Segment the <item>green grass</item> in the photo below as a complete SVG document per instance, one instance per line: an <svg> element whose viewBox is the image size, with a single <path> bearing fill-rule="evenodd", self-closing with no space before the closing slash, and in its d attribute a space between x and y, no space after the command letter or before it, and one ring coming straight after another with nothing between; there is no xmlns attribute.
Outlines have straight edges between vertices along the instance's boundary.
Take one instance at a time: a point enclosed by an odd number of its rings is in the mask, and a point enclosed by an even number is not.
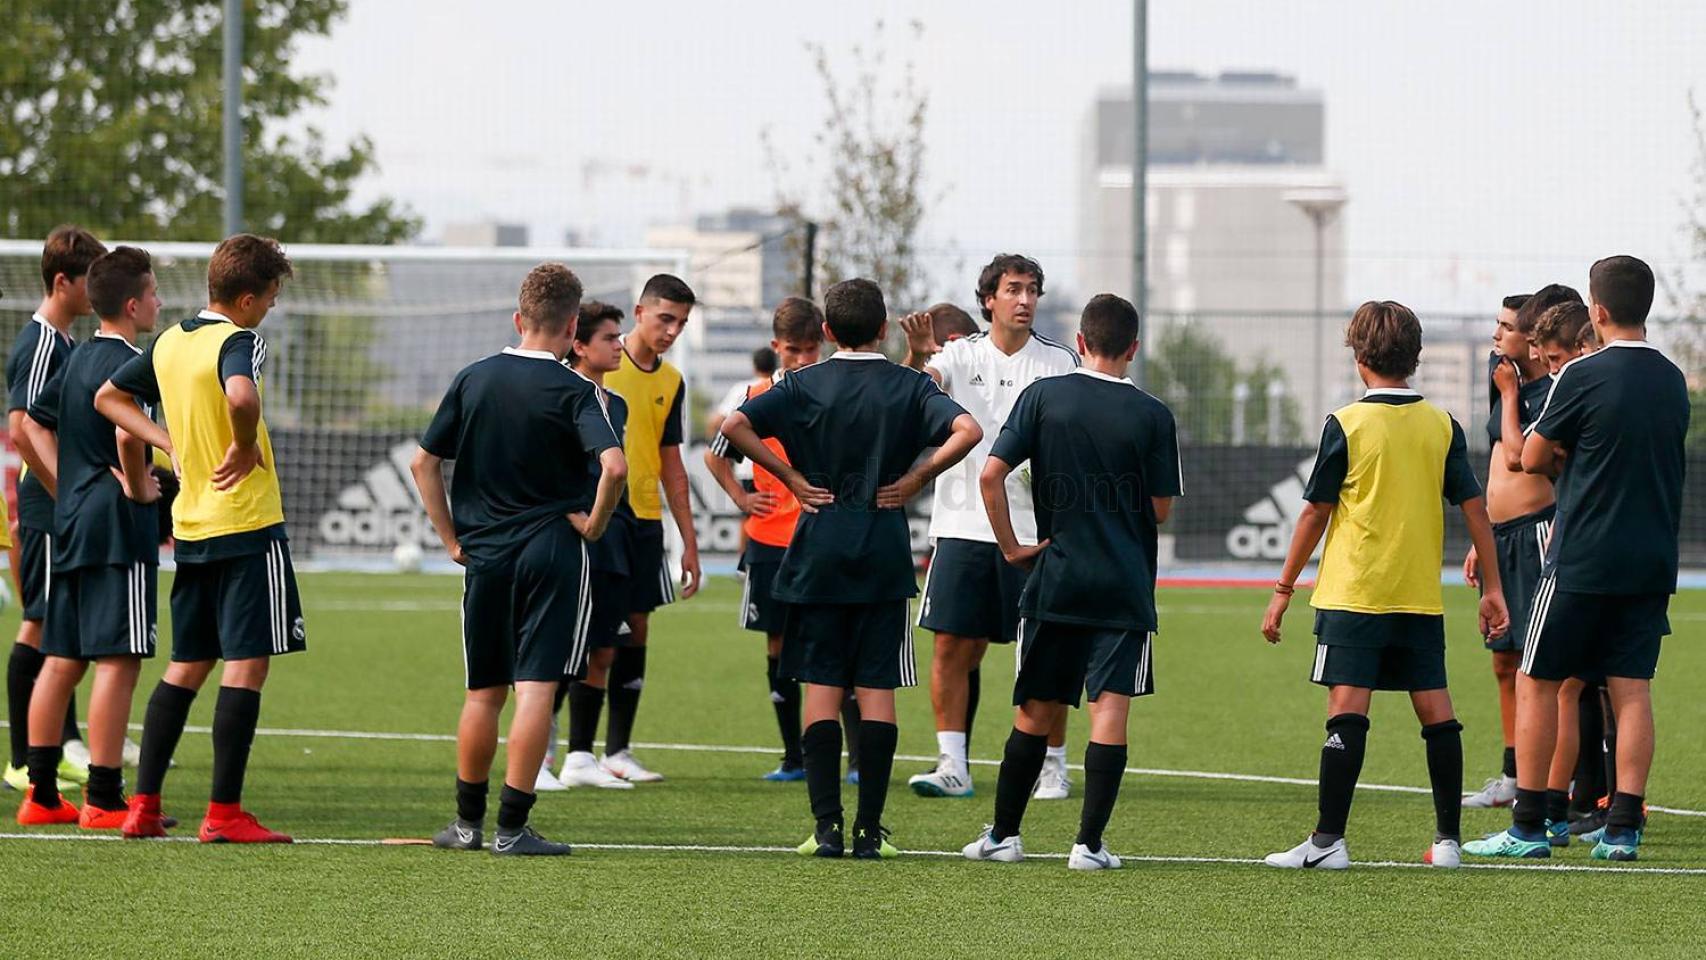
<svg viewBox="0 0 1706 960"><path fill-rule="evenodd" d="M1042 956L1078 952L1172 956L1478 956L1523 945L1551 956L1584 956L1614 947L1642 956L1699 956L1706 876L1482 870L1450 872L1368 867L1337 875L1284 873L1246 864L1132 862L1119 874L1074 875L1052 858L1010 867L920 855L883 863L803 861L789 854L582 849L565 861L514 862L414 847L203 848L193 843L50 842L0 839L0 956L452 957L702 955ZM1311 778L1322 731L1324 694L1305 681L1313 656L1306 609L1293 611L1287 643L1270 649L1256 633L1265 594L1258 591L1163 591L1156 694L1133 709L1132 766ZM456 580L450 577L302 575L311 652L277 662L263 702L263 727L450 734L461 702ZM263 735L256 744L245 802L269 824L306 838L426 837L452 814L453 744ZM803 785L760 783L775 754L639 749L670 781L626 792L580 791L542 796L534 820L545 834L583 844L783 846L799 842L809 828ZM737 585L727 579L657 615L639 741L770 748L775 738L759 638L735 628ZM1296 785L1131 774L1107 836L1114 851L1132 856L1252 858L1297 843L1314 820L1314 789ZM1698 641L1706 594L1683 594L1672 606L1673 626L1656 687L1660 747L1649 793L1653 804L1706 811L1706 651ZM1451 590L1451 669L1473 787L1495 770L1500 748L1493 680L1473 629L1469 593ZM922 801L897 785L886 818L903 850L957 850L990 817L995 769L979 766L976 799ZM1351 818L1351 845L1358 861L1417 861L1432 834L1426 795L1360 791ZM1376 704L1364 782L1425 786L1423 748L1405 698L1386 694ZM1706 867L1706 819L1654 813L1640 867ZM972 755L996 758L1006 731L1010 647L992 649ZM209 738L191 733L167 782L166 806L193 825L208 786ZM1031 853L1064 853L1075 831L1079 802L1032 803L1024 834ZM901 752L934 753L927 691L901 693ZM1465 811L1466 834L1500 829L1506 812ZM1552 862L1585 867L1586 848L1574 846ZM1086 718L1075 713L1070 742L1076 763ZM213 697L201 697L190 722L209 723ZM145 671L135 718L162 663ZM921 765L899 762L897 784ZM16 609L0 620L0 632L15 629Z"/></svg>

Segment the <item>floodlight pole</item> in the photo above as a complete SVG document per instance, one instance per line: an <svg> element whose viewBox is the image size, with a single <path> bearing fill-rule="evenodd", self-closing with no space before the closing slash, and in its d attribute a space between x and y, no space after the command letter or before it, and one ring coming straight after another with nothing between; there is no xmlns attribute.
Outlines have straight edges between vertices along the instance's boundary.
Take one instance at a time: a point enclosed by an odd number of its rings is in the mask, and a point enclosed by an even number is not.
<svg viewBox="0 0 1706 960"><path fill-rule="evenodd" d="M244 14L243 0L224 0L223 45L223 110L224 188L223 218L225 236L242 232L244 220L244 184L242 154L242 49Z"/></svg>
<svg viewBox="0 0 1706 960"><path fill-rule="evenodd" d="M1324 247L1326 229L1348 200L1343 190L1336 188L1294 190L1286 194L1284 199L1311 219L1314 230L1314 347L1315 411L1318 417L1325 416L1327 405L1325 377L1325 354Z"/></svg>
<svg viewBox="0 0 1706 960"><path fill-rule="evenodd" d="M1131 368L1131 380L1140 387L1144 385L1146 342L1154 328L1147 311L1146 257L1147 251L1146 195L1147 151L1147 0L1135 0L1133 9L1134 25L1133 72L1134 146L1132 158L1131 208L1132 226L1132 302L1140 318L1141 330L1138 349Z"/></svg>

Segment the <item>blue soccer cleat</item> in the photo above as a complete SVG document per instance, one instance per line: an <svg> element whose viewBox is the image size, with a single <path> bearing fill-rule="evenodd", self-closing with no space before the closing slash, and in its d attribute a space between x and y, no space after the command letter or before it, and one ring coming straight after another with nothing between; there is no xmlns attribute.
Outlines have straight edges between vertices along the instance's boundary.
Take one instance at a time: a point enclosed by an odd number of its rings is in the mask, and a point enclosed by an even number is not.
<svg viewBox="0 0 1706 960"><path fill-rule="evenodd" d="M1463 844L1462 852L1471 856L1528 859L1545 859L1551 857L1551 845L1546 837L1536 841L1530 841L1519 838L1509 829L1488 837Z"/></svg>
<svg viewBox="0 0 1706 960"><path fill-rule="evenodd" d="M1545 828L1549 845L1554 848L1564 848L1569 846L1571 839L1568 820L1557 821L1547 820Z"/></svg>
<svg viewBox="0 0 1706 960"><path fill-rule="evenodd" d="M1638 860L1638 849L1642 836L1641 831L1625 832L1614 832L1606 831L1597 841L1589 856L1593 859L1620 862L1632 862Z"/></svg>
<svg viewBox="0 0 1706 960"><path fill-rule="evenodd" d="M804 780L806 776L803 766L793 766L783 763L774 770L761 776L761 780L769 782L794 782Z"/></svg>

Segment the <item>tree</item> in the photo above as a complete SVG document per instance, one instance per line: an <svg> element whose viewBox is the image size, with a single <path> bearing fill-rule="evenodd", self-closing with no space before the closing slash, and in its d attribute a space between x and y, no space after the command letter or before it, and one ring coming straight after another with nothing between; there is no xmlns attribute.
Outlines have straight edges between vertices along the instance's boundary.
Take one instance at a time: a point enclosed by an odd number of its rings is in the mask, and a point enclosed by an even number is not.
<svg viewBox="0 0 1706 960"><path fill-rule="evenodd" d="M0 235L42 237L56 224L72 220L105 236L137 240L210 240L222 235L222 3L217 0L9 0L0 43ZM394 243L412 238L421 222L392 199L352 206L352 185L375 170L373 146L365 137L335 149L317 128L297 122L304 110L325 104L330 78L290 70L299 39L326 35L346 9L346 0L247 0L244 34L244 115L245 209L248 228L294 242Z"/></svg>
<svg viewBox="0 0 1706 960"><path fill-rule="evenodd" d="M1667 293L1680 314L1678 335L1670 346L1674 357L1688 377L1691 400L1696 411L1706 410L1706 294L1689 288L1688 279L1679 274L1666 279ZM1691 92L1688 98L1695 149L1691 170L1692 180L1690 194L1683 203L1692 256L1699 266L1706 269L1706 119L1700 104ZM1691 420L1687 442L1690 449L1706 449L1706 416L1695 415Z"/></svg>
<svg viewBox="0 0 1706 960"><path fill-rule="evenodd" d="M1217 338L1186 322L1167 325L1149 348L1145 369L1149 389L1173 409L1183 443L1222 444L1232 443L1236 387L1242 382L1250 388L1244 408L1245 443L1268 443L1269 385L1286 381L1282 370L1264 360L1242 372ZM1279 433L1272 441L1281 444L1298 443L1301 435L1296 399L1286 390L1279 395Z"/></svg>
<svg viewBox="0 0 1706 960"><path fill-rule="evenodd" d="M839 78L825 45L807 43L829 107L810 154L826 157L821 208L787 182L792 170L766 130L764 137L766 152L778 184L778 205L786 215L819 222L817 277L823 287L859 275L879 284L892 311L915 310L929 304L929 285L917 261L919 228L929 202L924 185L924 136L928 98L917 86L914 63L909 55L897 70L890 68L885 26L878 20L872 41L850 47L851 80ZM923 36L923 24L914 20L907 26L914 42Z"/></svg>

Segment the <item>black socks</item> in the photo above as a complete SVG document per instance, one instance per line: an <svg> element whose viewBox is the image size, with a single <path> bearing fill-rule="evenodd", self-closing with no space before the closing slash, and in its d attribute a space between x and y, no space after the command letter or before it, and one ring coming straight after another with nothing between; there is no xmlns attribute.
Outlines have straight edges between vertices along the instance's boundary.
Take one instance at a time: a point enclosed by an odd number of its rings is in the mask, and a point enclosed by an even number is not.
<svg viewBox="0 0 1706 960"><path fill-rule="evenodd" d="M90 764L87 786L87 804L102 811L114 811L127 809L122 792L123 786L122 770L118 767L105 767Z"/></svg>
<svg viewBox="0 0 1706 960"><path fill-rule="evenodd" d="M1435 810L1438 839L1460 839L1461 827L1461 806L1463 775L1462 724L1455 719L1425 726L1420 730L1425 746L1427 763Z"/></svg>
<svg viewBox="0 0 1706 960"><path fill-rule="evenodd" d="M1327 737L1321 750L1318 796L1318 820L1315 832L1323 839L1336 839L1344 834L1355 789L1365 757L1369 719L1365 716L1347 713L1334 716L1326 722Z"/></svg>
<svg viewBox="0 0 1706 960"><path fill-rule="evenodd" d="M998 778L992 838L998 842L1019 833L1025 810L1045 759L1048 736L1026 734L1015 727L1008 738Z"/></svg>
<svg viewBox="0 0 1706 960"><path fill-rule="evenodd" d="M157 685L147 705L135 789L137 794L155 795L160 794L164 778L187 721L190 708L197 694L195 690L174 685L162 680Z"/></svg>
<svg viewBox="0 0 1706 960"><path fill-rule="evenodd" d="M500 791L500 803L497 821L497 825L500 830L509 831L517 830L526 825L530 811L537 798L537 794L520 790L505 784Z"/></svg>
<svg viewBox="0 0 1706 960"><path fill-rule="evenodd" d="M628 750L644 680L647 648L643 646L626 646L618 648L608 678L609 722L604 755L609 756Z"/></svg>
<svg viewBox="0 0 1706 960"><path fill-rule="evenodd" d="M1529 790L1518 787L1512 807L1512 817L1513 831L1523 839L1533 841L1543 839L1545 835L1546 803L1546 790Z"/></svg>
<svg viewBox="0 0 1706 960"><path fill-rule="evenodd" d="M802 735L802 746L807 788L812 815L820 827L828 823L840 823L844 817L840 796L840 761L842 730L835 720L821 720L809 726Z"/></svg>
<svg viewBox="0 0 1706 960"><path fill-rule="evenodd" d="M1127 746L1092 742L1086 745L1084 756L1085 788L1080 827L1076 842L1095 852L1102 848L1102 835L1116 802L1128 755Z"/></svg>
<svg viewBox="0 0 1706 960"><path fill-rule="evenodd" d="M1644 824L1644 797L1640 795L1618 793L1612 798L1607 819L1607 835L1613 832L1622 833L1631 833L1642 829Z"/></svg>
<svg viewBox="0 0 1706 960"><path fill-rule="evenodd" d="M61 803L57 783L57 770L64 753L60 745L28 747L26 760L32 792L32 799L41 806L50 809L57 809Z"/></svg>
<svg viewBox="0 0 1706 960"><path fill-rule="evenodd" d="M1502 771L1503 776L1514 779L1516 776L1516 752L1514 746L1507 746L1503 748Z"/></svg>
<svg viewBox="0 0 1706 960"><path fill-rule="evenodd" d="M798 682L781 677L779 658L770 656L767 660L767 680L784 750L783 766L791 769L800 767L802 763L801 750L801 688Z"/></svg>
<svg viewBox="0 0 1706 960"><path fill-rule="evenodd" d="M41 670L45 657L38 649L16 642L7 661L6 682L11 753L10 767L27 767L29 740L28 722L30 698L34 683Z"/></svg>
<svg viewBox="0 0 1706 960"><path fill-rule="evenodd" d="M482 824L486 814L489 785L486 781L474 782L463 781L458 777L456 784L457 815L459 819L472 824Z"/></svg>
<svg viewBox="0 0 1706 960"><path fill-rule="evenodd" d="M886 800L898 735L897 726L893 723L874 721L862 721L859 733L861 763L856 824L874 829L879 827Z"/></svg>
<svg viewBox="0 0 1706 960"><path fill-rule="evenodd" d="M261 699L260 691L243 688L222 686L219 690L212 724L213 774L210 802L224 804L240 804L247 766L257 725Z"/></svg>
<svg viewBox="0 0 1706 960"><path fill-rule="evenodd" d="M568 751L592 753L599 719L606 697L606 690L577 680L568 685Z"/></svg>
<svg viewBox="0 0 1706 960"><path fill-rule="evenodd" d="M968 695L964 726L966 741L966 754L968 758L971 754L970 746L974 722L980 700L981 684L980 666L970 671L968 675Z"/></svg>

